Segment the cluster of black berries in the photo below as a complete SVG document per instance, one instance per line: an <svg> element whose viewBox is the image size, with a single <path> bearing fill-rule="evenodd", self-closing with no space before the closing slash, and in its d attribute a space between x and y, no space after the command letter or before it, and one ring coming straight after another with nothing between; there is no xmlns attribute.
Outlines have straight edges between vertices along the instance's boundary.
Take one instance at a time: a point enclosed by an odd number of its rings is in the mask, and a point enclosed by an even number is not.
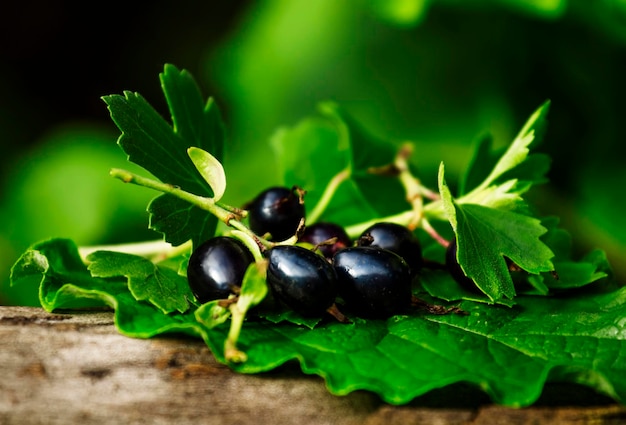
<svg viewBox="0 0 626 425"><path fill-rule="evenodd" d="M275 241L282 241L299 232L298 241L315 246L312 250L301 245L277 245L264 252L268 260L267 281L273 297L303 316L321 317L325 312L329 312L339 319L345 318L335 305L338 299L342 300L341 309L360 317L383 318L406 312L411 307L412 297L411 282L423 266L421 247L416 236L404 226L387 222L379 222L366 230L353 242L340 225L320 222L301 228L305 213L301 190L275 187L263 191L247 206L250 229L257 235L270 234ZM227 298L240 288L247 266L253 262L253 256L243 243L233 238L220 236L212 238L195 249L190 258L187 271L190 288L200 303Z"/></svg>

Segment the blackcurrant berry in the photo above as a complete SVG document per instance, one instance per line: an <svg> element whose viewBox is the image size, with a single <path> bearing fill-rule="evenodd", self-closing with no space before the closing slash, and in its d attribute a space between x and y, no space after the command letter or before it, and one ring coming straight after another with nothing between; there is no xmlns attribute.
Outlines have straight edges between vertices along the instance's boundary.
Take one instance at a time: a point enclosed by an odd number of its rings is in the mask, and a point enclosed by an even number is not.
<svg viewBox="0 0 626 425"><path fill-rule="evenodd" d="M241 287L242 281L247 268L254 260L253 255L243 243L236 239L224 236L219 236L210 239L198 246L190 256L187 269L187 277L190 289L198 301L202 303L218 299L225 299Z"/></svg>
<svg viewBox="0 0 626 425"><path fill-rule="evenodd" d="M336 224L327 222L318 222L306 227L302 235L299 240L302 242L306 242L318 247L320 251L327 259L331 259L336 252L351 245L351 241L344 228ZM333 238L337 238L332 244L325 244L323 243L332 239Z"/></svg>
<svg viewBox="0 0 626 425"><path fill-rule="evenodd" d="M347 307L359 316L369 318L386 318L395 314L400 314L410 306L412 294L411 289L411 280L409 268L404 260L396 254L383 248L370 246L358 246L344 249L336 253L333 259L333 264L338 277L339 287L339 294L345 302Z"/></svg>
<svg viewBox="0 0 626 425"><path fill-rule="evenodd" d="M305 208L300 195L295 190L284 187L272 187L262 192L252 201L247 205L250 229L256 234L261 236L267 233L271 234L272 239L276 241L281 241L290 237L295 234L301 221L305 216Z"/></svg>
<svg viewBox="0 0 626 425"><path fill-rule="evenodd" d="M310 250L299 246L278 245L269 250L268 257L267 282L274 296L296 312L304 316L310 316L319 317L334 304L337 293L337 277L332 265L321 256Z"/></svg>
<svg viewBox="0 0 626 425"><path fill-rule="evenodd" d="M446 249L446 267L448 271L457 283L466 290L477 293L480 293L480 291L472 280L465 275L457 259L457 243L456 238L453 238Z"/></svg>
<svg viewBox="0 0 626 425"><path fill-rule="evenodd" d="M387 222L380 222L371 226L363 232L357 241L357 245L368 246L375 246L392 251L404 259L410 269L411 277L415 276L423 266L423 262L421 246L420 242L413 232L406 227L395 223Z"/></svg>

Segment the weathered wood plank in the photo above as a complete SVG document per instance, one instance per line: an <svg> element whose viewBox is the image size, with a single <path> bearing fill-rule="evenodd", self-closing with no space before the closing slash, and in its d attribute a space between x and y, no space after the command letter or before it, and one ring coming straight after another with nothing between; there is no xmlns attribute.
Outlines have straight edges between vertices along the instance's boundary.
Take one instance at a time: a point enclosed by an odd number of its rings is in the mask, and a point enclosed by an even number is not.
<svg viewBox="0 0 626 425"><path fill-rule="evenodd" d="M340 397L329 394L320 378L304 375L294 366L287 366L271 373L256 375L237 374L215 360L202 341L182 338L131 339L118 334L113 325L112 313L50 314L36 308L0 307L0 424L167 424L171 423L246 424L347 424L385 425L422 423L433 424L586 424L626 424L626 409L599 397L590 399L591 406L536 406L524 409L509 409L492 405L483 397L467 398L462 392L447 393L446 398L427 396L405 406L391 406L384 403L375 395L359 391Z"/></svg>

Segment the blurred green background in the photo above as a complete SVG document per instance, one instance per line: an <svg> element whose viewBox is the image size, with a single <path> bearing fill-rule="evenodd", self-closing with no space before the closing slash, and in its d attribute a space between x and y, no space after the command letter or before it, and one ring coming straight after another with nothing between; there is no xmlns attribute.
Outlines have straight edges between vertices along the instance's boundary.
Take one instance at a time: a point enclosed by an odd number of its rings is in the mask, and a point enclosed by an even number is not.
<svg viewBox="0 0 626 425"><path fill-rule="evenodd" d="M558 215L573 235L577 254L599 246L607 252L619 280L626 281L626 227L620 220L626 208L625 127L621 121L626 115L626 0L282 0L214 2L153 2L143 7L115 1L78 7L68 2L39 0L14 4L3 11L0 83L1 181L0 212L0 304L37 305L36 288L9 288L8 277L11 265L30 244L49 237L68 237L83 245L129 242L160 237L147 229L146 203L155 194L140 188L125 186L107 176L110 167L129 166L115 142L118 134L100 97L126 90L138 91L167 118L167 109L157 80L165 62L192 72L206 96L214 96L225 117L229 140L225 161L227 175L251 177L232 179L226 195L231 203L242 203L276 180L268 140L279 126L289 125L314 112L318 101L337 100L364 128L383 139L414 140L421 179L434 185L438 163L444 159L449 177L459 174L468 163L472 142L485 131L494 134L496 145L508 145L531 112L546 99L552 99L548 130L540 150L553 156L550 182L530 194L542 215Z"/></svg>

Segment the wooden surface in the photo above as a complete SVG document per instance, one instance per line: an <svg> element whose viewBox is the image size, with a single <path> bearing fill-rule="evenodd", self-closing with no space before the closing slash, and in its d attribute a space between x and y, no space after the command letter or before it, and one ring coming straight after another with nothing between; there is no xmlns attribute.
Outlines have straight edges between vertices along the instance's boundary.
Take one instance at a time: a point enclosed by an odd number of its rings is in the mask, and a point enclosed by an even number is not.
<svg viewBox="0 0 626 425"><path fill-rule="evenodd" d="M626 424L626 408L583 389L553 387L545 398L553 402L562 394L566 404L548 406L540 400L536 406L523 409L510 409L492 405L484 396L461 386L430 394L404 406L389 406L372 393L358 391L342 397L330 395L319 377L303 375L295 365L289 365L271 373L256 375L238 374L216 362L202 341L184 338L157 338L146 340L128 338L118 334L113 325L111 313L50 314L36 308L0 307L0 424L225 424L325 424L386 425L431 424L436 425L459 424Z"/></svg>

